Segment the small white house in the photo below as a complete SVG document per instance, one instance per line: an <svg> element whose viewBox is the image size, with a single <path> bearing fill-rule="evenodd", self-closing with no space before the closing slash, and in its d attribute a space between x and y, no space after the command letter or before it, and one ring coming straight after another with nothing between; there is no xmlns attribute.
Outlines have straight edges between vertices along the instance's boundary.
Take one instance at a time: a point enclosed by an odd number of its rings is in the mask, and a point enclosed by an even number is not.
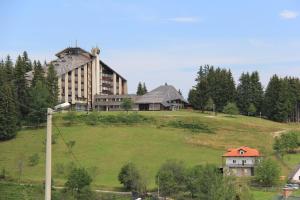
<svg viewBox="0 0 300 200"><path fill-rule="evenodd" d="M300 184L300 165L298 165L296 169L295 167L295 170L290 174L289 178L290 182L295 183L296 183Z"/></svg>
<svg viewBox="0 0 300 200"><path fill-rule="evenodd" d="M254 168L258 162L260 157L261 157L259 151L256 149L250 148L246 146L242 146L244 147L234 148L228 149L226 153L223 156L223 171L225 175L246 176L253 176L254 174Z"/></svg>

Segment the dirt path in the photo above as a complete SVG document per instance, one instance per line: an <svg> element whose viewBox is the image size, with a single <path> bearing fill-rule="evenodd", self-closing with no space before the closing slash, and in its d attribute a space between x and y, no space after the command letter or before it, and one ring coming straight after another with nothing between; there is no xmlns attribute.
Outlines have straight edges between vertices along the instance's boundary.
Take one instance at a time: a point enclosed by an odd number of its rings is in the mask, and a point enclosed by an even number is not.
<svg viewBox="0 0 300 200"><path fill-rule="evenodd" d="M283 134L289 131L291 129L283 129L285 130L276 131L271 133L273 137L274 138Z"/></svg>

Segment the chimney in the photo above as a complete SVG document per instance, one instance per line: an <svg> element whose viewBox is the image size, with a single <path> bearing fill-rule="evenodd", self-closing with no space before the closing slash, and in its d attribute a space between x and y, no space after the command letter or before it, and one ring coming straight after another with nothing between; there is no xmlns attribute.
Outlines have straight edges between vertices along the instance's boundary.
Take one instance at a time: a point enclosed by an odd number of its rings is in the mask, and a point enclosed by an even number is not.
<svg viewBox="0 0 300 200"><path fill-rule="evenodd" d="M100 50L97 46L96 48L92 48L91 52L93 56L94 55L95 56L100 54Z"/></svg>

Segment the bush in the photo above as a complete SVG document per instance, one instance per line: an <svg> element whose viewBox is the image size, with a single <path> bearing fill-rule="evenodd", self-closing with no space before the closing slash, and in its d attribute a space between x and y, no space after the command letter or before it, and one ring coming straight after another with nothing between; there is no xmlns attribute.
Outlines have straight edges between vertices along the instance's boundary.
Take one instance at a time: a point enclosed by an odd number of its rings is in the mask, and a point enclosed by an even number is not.
<svg viewBox="0 0 300 200"><path fill-rule="evenodd" d="M268 186L268 187L276 185L277 181L278 183L279 177L280 169L277 163L270 159L265 159L267 160L263 160L257 167L255 171L255 178L256 182L262 186Z"/></svg>
<svg viewBox="0 0 300 200"><path fill-rule="evenodd" d="M208 133L213 133L212 129L211 129L206 125L203 124L199 122L194 121L190 122L178 120L174 121L170 121L168 124L168 126L176 128L186 129L191 131L194 132L198 132L202 131Z"/></svg>
<svg viewBox="0 0 300 200"><path fill-rule="evenodd" d="M129 191L136 192L145 192L146 190L146 185L139 171L133 163L127 163L129 164L125 164L121 169L118 178L121 184L123 184L125 189Z"/></svg>
<svg viewBox="0 0 300 200"><path fill-rule="evenodd" d="M128 125L133 124L150 122L153 121L153 118L140 115L136 113L131 113L127 115L120 113L122 114L114 115L103 115L96 113L91 113L91 114L84 116L82 116L82 119L85 123L89 125L104 124L109 124L107 125L116 124L124 124Z"/></svg>
<svg viewBox="0 0 300 200"><path fill-rule="evenodd" d="M292 131L275 138L275 141L273 145L273 148L276 152L277 153L282 156L285 154L283 153L290 153L295 152L296 148L298 148L299 144L299 141L297 132L294 132Z"/></svg>
<svg viewBox="0 0 300 200"><path fill-rule="evenodd" d="M161 195L165 197L168 196L175 196L181 192L185 190L186 175L185 168L183 162L178 161L174 160L169 160L164 163L160 168L156 176L156 183L159 187L161 192Z"/></svg>
<svg viewBox="0 0 300 200"><path fill-rule="evenodd" d="M255 116L257 111L257 110L254 104L252 102L249 106L248 111L248 115L251 116Z"/></svg>
<svg viewBox="0 0 300 200"><path fill-rule="evenodd" d="M84 188L85 188L91 185L92 179L89 175L87 171L83 168L74 168L69 175L68 178L67 182L65 183L65 187L70 191L78 193L82 192Z"/></svg>
<svg viewBox="0 0 300 200"><path fill-rule="evenodd" d="M223 112L224 113L230 115L237 115L239 114L239 110L235 103L229 103L224 107Z"/></svg>
<svg viewBox="0 0 300 200"><path fill-rule="evenodd" d="M86 114L86 118L85 121L87 125L96 125L98 121L98 116L96 112L93 112L89 113L87 116Z"/></svg>
<svg viewBox="0 0 300 200"><path fill-rule="evenodd" d="M69 111L67 114L62 117L65 122L66 127L67 126L70 126L74 124L76 121L77 115L76 117L76 112L72 111Z"/></svg>
<svg viewBox="0 0 300 200"><path fill-rule="evenodd" d="M39 162L40 157L39 156L37 153L34 154L29 157L29 166L34 166L38 164Z"/></svg>

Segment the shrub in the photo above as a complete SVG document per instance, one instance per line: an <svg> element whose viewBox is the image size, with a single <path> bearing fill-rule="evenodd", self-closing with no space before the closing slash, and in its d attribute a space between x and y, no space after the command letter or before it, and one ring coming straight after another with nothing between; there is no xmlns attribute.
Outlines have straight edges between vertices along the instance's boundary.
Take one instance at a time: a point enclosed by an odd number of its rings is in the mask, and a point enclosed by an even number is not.
<svg viewBox="0 0 300 200"><path fill-rule="evenodd" d="M128 112L128 111L132 109L133 103L131 99L129 98L124 98L121 104L121 108Z"/></svg>
<svg viewBox="0 0 300 200"><path fill-rule="evenodd" d="M126 125L141 123L145 123L153 121L153 118L144 116L136 113L131 113L127 115L120 113L122 114L114 115L99 115L96 113L91 113L91 114L84 116L83 116L82 120L86 122L85 123L89 125L104 124L128 124Z"/></svg>
<svg viewBox="0 0 300 200"><path fill-rule="evenodd" d="M230 115L237 115L239 114L239 110L235 103L229 103L224 107L223 112L224 113Z"/></svg>
<svg viewBox="0 0 300 200"><path fill-rule="evenodd" d="M175 196L179 193L184 191L185 189L185 184L186 180L185 175L186 177L185 168L183 162L178 161L174 160L168 160L161 166L156 176L156 183L159 187L161 192L161 195L165 197L167 196L171 196L171 195Z"/></svg>
<svg viewBox="0 0 300 200"><path fill-rule="evenodd" d="M255 179L259 185L260 184L262 186L272 186L276 184L278 182L279 178L280 169L277 163L270 159L265 159L267 160L263 160L257 167L255 171L256 175L255 174Z"/></svg>
<svg viewBox="0 0 300 200"><path fill-rule="evenodd" d="M251 116L255 116L256 112L257 112L257 110L254 104L252 103L251 103L248 108L248 115Z"/></svg>
<svg viewBox="0 0 300 200"><path fill-rule="evenodd" d="M211 129L206 125L203 124L199 122L194 121L190 122L178 120L174 121L172 121L168 122L168 126L176 128L186 129L191 131L194 132L198 132L202 131L208 133L213 133L212 129Z"/></svg>
<svg viewBox="0 0 300 200"><path fill-rule="evenodd" d="M92 179L89 175L87 171L83 168L74 168L69 175L68 178L67 182L65 184L66 188L71 191L75 192L79 192L79 193L86 187L91 185Z"/></svg>
<svg viewBox="0 0 300 200"><path fill-rule="evenodd" d="M67 114L62 117L65 122L66 127L67 126L70 126L74 124L76 121L77 115L76 117L76 112L72 111L69 111Z"/></svg>
<svg viewBox="0 0 300 200"><path fill-rule="evenodd" d="M125 164L121 169L118 178L121 184L123 184L125 189L134 192L145 192L146 190L146 185L139 171L133 163L127 163L129 164Z"/></svg>
<svg viewBox="0 0 300 200"><path fill-rule="evenodd" d="M40 157L39 156L37 153L34 154L29 157L29 166L34 166L38 164L39 162Z"/></svg>
<svg viewBox="0 0 300 200"><path fill-rule="evenodd" d="M85 121L87 125L96 125L98 121L98 116L96 112L92 112L90 113L86 116L86 120Z"/></svg>

